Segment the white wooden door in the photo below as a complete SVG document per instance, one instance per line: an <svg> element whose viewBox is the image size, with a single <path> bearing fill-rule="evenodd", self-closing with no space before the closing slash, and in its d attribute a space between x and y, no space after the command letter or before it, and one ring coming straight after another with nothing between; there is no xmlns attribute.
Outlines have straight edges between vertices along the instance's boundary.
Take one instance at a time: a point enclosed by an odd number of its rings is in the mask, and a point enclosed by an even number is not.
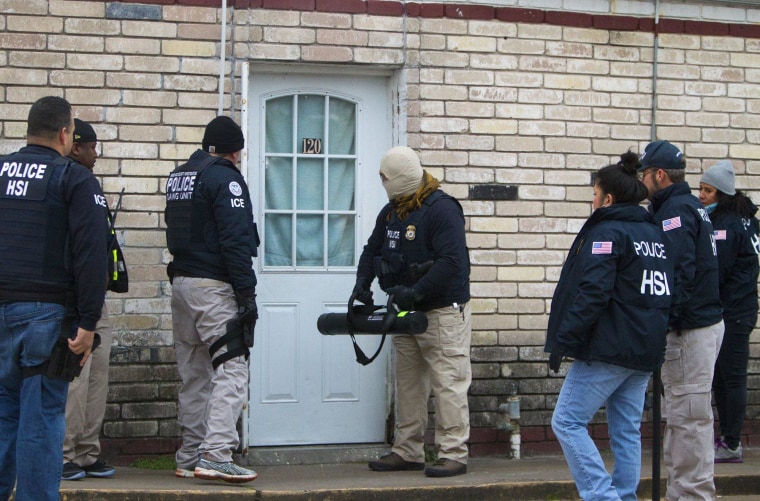
<svg viewBox="0 0 760 501"><path fill-rule="evenodd" d="M372 230L377 213L386 200L378 175L379 160L392 141L390 78L387 74L370 76L305 73L289 70L258 71L253 65L248 90L248 180L254 202L259 207L256 216L262 243L257 261L259 319L251 359L251 377L248 443L255 446L360 443L384 442L387 411L388 347L369 367L357 364L349 336L322 336L317 329L317 319L321 313L344 311L354 283L356 266L362 248ZM379 336L361 336L359 342L370 356L379 341ZM384 298L376 292L376 301Z"/></svg>

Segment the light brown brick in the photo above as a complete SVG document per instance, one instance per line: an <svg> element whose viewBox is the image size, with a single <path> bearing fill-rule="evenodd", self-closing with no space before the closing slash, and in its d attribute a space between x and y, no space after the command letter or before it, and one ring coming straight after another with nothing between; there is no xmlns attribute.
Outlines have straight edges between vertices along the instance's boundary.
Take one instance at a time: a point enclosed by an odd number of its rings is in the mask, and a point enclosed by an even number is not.
<svg viewBox="0 0 760 501"><path fill-rule="evenodd" d="M158 74L132 73L121 73L119 74L108 74L106 81L107 86L110 87L122 89L126 88L149 89L157 89L161 88L161 76Z"/></svg>
<svg viewBox="0 0 760 501"><path fill-rule="evenodd" d="M101 88L105 82L105 73L97 71L54 70L50 72L49 78L49 82L53 85L64 87L78 87Z"/></svg>
<svg viewBox="0 0 760 501"><path fill-rule="evenodd" d="M177 34L177 25L172 23L167 23L152 21L137 21L125 20L121 22L122 24L122 32L124 36L147 37L160 38L168 41L176 38Z"/></svg>
<svg viewBox="0 0 760 501"><path fill-rule="evenodd" d="M164 78L164 88L169 90L188 91L206 91L204 92L215 91L218 87L218 78L214 76L184 75L169 75Z"/></svg>
<svg viewBox="0 0 760 501"><path fill-rule="evenodd" d="M217 55L216 42L204 41L170 40L162 40L162 54L166 56L187 56L210 57Z"/></svg>
<svg viewBox="0 0 760 501"><path fill-rule="evenodd" d="M349 47L325 46L312 46L301 49L301 56L304 61L334 62L337 63L347 63L352 61L354 56L353 52Z"/></svg>
<svg viewBox="0 0 760 501"><path fill-rule="evenodd" d="M44 0L4 0L0 5L2 13L10 12L18 14L43 15L47 15L48 2Z"/></svg>
<svg viewBox="0 0 760 501"><path fill-rule="evenodd" d="M74 0L50 0L47 2L41 1L37 2L41 4L47 3L49 8L49 15L68 17L72 17L72 14L79 12L86 12L88 17L100 19L104 17L105 9L105 2L78 1Z"/></svg>
<svg viewBox="0 0 760 501"><path fill-rule="evenodd" d="M162 57L140 56L125 56L125 68L127 71L140 72L151 72L174 73L179 71L179 59L174 57Z"/></svg>
<svg viewBox="0 0 760 501"><path fill-rule="evenodd" d="M116 38L107 38L105 42L105 51L112 53L132 54L149 55L158 55L161 51L161 44L160 40L152 39L142 39L132 38L126 39Z"/></svg>
<svg viewBox="0 0 760 501"><path fill-rule="evenodd" d="M65 32L73 34L96 35L105 35L112 36L120 34L120 25L119 21L99 19L81 19L70 17L65 21Z"/></svg>
<svg viewBox="0 0 760 501"><path fill-rule="evenodd" d="M163 18L165 21L191 23L218 23L218 9L212 9L204 7L196 7L184 5L167 5L162 8Z"/></svg>
<svg viewBox="0 0 760 501"><path fill-rule="evenodd" d="M63 18L44 16L46 17L36 16L8 15L6 19L6 30L13 32L29 32L52 33L61 33L63 30Z"/></svg>
<svg viewBox="0 0 760 501"><path fill-rule="evenodd" d="M71 69L84 70L103 70L116 72L124 68L124 64L123 57L118 55L84 54L71 54L67 56L67 67Z"/></svg>
<svg viewBox="0 0 760 501"><path fill-rule="evenodd" d="M66 61L66 56L64 53L44 52L30 52L12 51L8 56L8 61L11 66L31 68L39 68L60 69L65 67ZM24 70L15 70L19 72Z"/></svg>
<svg viewBox="0 0 760 501"><path fill-rule="evenodd" d="M114 89L101 89L94 93L91 89L66 89L66 93L65 98L73 105L98 105L117 106L121 99L121 91Z"/></svg>
<svg viewBox="0 0 760 501"><path fill-rule="evenodd" d="M368 46L368 33L360 31L352 31L325 29L319 29L316 33L316 42L319 44L331 45L362 46Z"/></svg>
<svg viewBox="0 0 760 501"><path fill-rule="evenodd" d="M352 18L349 14L337 13L313 12L304 12L301 17L301 21L302 25L310 27L329 28L333 28L346 30L352 27Z"/></svg>
<svg viewBox="0 0 760 501"><path fill-rule="evenodd" d="M469 66L469 55L464 53L449 53L437 51L422 51L420 54L420 62L426 66L463 68Z"/></svg>

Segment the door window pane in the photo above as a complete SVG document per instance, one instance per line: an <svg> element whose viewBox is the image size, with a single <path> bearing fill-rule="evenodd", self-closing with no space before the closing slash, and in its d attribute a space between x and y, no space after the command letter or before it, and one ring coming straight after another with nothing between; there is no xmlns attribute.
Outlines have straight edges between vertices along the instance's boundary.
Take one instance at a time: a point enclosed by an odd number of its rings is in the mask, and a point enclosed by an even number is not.
<svg viewBox="0 0 760 501"><path fill-rule="evenodd" d="M324 161L321 159L303 158L299 158L297 169L297 208L300 210L322 210L324 207Z"/></svg>
<svg viewBox="0 0 760 501"><path fill-rule="evenodd" d="M264 243L266 251L265 256L265 265L270 266L292 266L292 216L289 214L266 214L264 219L265 225L265 239Z"/></svg>
<svg viewBox="0 0 760 501"><path fill-rule="evenodd" d="M356 104L352 102L333 97L330 101L329 140L329 153L332 155L353 155L355 151L356 132Z"/></svg>
<svg viewBox="0 0 760 501"><path fill-rule="evenodd" d="M297 126L299 145L303 138L311 138L324 139L325 113L325 96L311 95L300 95L298 98L298 109Z"/></svg>
<svg viewBox="0 0 760 501"><path fill-rule="evenodd" d="M264 245L262 251L264 266L289 268L311 268L348 267L356 265L356 221L355 202L357 155L355 151L358 109L357 102L327 94L312 93L275 96L265 101L264 124L265 135L264 162Z"/></svg>
<svg viewBox="0 0 760 501"><path fill-rule="evenodd" d="M265 208L275 210L287 210L293 208L292 197L293 178L292 157L268 157L266 161L265 174Z"/></svg>
<svg viewBox="0 0 760 501"><path fill-rule="evenodd" d="M319 215L298 215L296 225L297 242L296 245L296 265L311 267L324 265L324 239L323 216Z"/></svg>
<svg viewBox="0 0 760 501"><path fill-rule="evenodd" d="M265 151L268 153L291 153L293 149L293 96L284 96L277 98L271 99L266 102L265 121Z"/></svg>
<svg viewBox="0 0 760 501"><path fill-rule="evenodd" d="M340 210L347 211L354 210L355 176L355 159L350 159L341 158L337 159L328 159L328 210Z"/></svg>
<svg viewBox="0 0 760 501"><path fill-rule="evenodd" d="M355 242L355 217L351 215L328 215L328 266L351 266L354 264Z"/></svg>

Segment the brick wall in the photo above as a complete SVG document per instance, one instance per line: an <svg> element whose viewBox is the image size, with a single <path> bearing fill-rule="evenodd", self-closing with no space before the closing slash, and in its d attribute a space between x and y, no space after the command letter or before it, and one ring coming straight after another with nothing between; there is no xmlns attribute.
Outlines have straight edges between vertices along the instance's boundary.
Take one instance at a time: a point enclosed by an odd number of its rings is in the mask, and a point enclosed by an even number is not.
<svg viewBox="0 0 760 501"><path fill-rule="evenodd" d="M681 146L687 158L688 180L695 187L701 171L717 159L730 158L739 172L736 185L760 201L760 8L711 2L660 2L657 97L653 108L655 22L653 8L640 2L573 1L576 11L467 4L463 2L421 3L351 0L230 0L228 7L227 77L224 81L224 109L239 104L241 61L395 67L404 78L400 132L449 192L461 199L468 218L468 243L471 249L474 323L472 397L473 453L506 452L506 434L495 431L496 409L515 388L521 397L524 448L528 451L551 450L550 416L563 378L549 374L542 349L549 302L568 246L590 212L590 173L630 148L640 151L650 138L654 113L657 135ZM0 3L0 154L22 146L29 105L41 95L61 95L74 104L76 115L95 124L103 150L95 169L111 202L123 186L126 190L118 226L130 269L131 292L107 298L115 329L108 411L103 432L110 450L124 455L173 451L177 437L176 412L177 373L173 358L163 219L165 176L198 147L204 126L217 112L222 2L207 0L157 0L137 2L6 0ZM748 445L760 440L760 335L754 332L751 347ZM470 196L472 186L514 185L518 200L496 200Z"/></svg>

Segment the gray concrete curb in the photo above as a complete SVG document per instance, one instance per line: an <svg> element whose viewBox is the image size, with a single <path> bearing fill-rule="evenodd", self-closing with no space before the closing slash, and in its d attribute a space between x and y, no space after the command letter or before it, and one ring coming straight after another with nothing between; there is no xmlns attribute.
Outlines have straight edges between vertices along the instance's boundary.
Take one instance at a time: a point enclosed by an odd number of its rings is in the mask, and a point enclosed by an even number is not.
<svg viewBox="0 0 760 501"><path fill-rule="evenodd" d="M418 472L371 472L365 463L293 465L278 465L253 467L259 474L257 481L239 485L189 478L176 478L173 471L144 470L128 467L117 467L116 475L109 479L88 478L73 482L62 482L60 498L64 501L234 501L243 499L258 501L531 501L577 501L578 495L563 456L550 456L512 460L504 458L472 458L468 466L468 474L449 478L431 479ZM716 484L719 497L747 496L751 499L760 499L760 451L746 450L744 464L716 464ZM651 458L644 457L642 467L642 478L639 488L639 498L643 501L651 499ZM660 493L663 497L666 490L663 466Z"/></svg>

